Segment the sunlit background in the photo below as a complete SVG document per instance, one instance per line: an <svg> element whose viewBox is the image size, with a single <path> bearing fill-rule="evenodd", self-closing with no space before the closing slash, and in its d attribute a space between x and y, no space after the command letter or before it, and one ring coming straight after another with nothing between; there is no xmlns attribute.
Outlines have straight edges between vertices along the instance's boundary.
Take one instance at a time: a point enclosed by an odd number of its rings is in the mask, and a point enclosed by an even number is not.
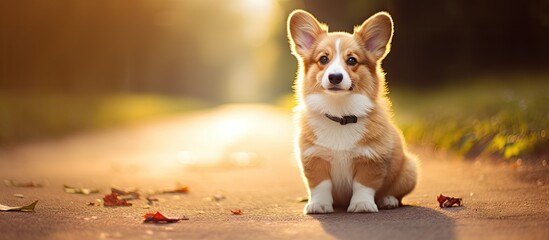
<svg viewBox="0 0 549 240"><path fill-rule="evenodd" d="M453 150L470 158L483 154L512 158L547 154L547 133L549 117L549 0L515 1L465 1L345 0L339 1L317 0L80 0L19 0L0 2L0 146L6 148L98 130L113 129L169 115L213 108L230 103L262 103L284 112L292 108L291 87L296 72L296 61L289 51L285 22L292 9L301 8L311 12L321 21L329 23L331 31L349 31L377 11L389 11L396 24L392 50L384 63L398 122L409 142ZM257 125L261 120L248 122L240 115L223 110L225 115L216 115L213 134L218 145L227 144L244 132L272 127L276 122L267 126ZM170 157L182 163L221 158L204 148L199 155L185 148L174 147ZM228 153L236 163L251 163L256 156L245 149L236 148ZM230 105L233 112L242 110L241 105Z"/></svg>

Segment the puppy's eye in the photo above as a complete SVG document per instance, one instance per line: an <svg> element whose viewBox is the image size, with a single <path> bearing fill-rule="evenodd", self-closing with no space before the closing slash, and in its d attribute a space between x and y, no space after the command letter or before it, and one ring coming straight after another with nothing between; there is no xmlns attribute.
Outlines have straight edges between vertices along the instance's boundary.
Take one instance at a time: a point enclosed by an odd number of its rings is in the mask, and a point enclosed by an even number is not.
<svg viewBox="0 0 549 240"><path fill-rule="evenodd" d="M357 59L353 57L349 57L346 61L346 64L350 66L353 66L357 64Z"/></svg>
<svg viewBox="0 0 549 240"><path fill-rule="evenodd" d="M321 56L319 60L320 63L323 64L323 65L328 63L329 61L328 57L326 56Z"/></svg>

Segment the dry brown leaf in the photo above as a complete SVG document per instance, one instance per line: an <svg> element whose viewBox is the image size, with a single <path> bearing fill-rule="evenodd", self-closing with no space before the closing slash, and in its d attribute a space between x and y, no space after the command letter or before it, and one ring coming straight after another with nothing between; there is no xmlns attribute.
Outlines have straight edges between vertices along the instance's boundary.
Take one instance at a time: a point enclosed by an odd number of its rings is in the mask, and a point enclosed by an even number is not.
<svg viewBox="0 0 549 240"><path fill-rule="evenodd" d="M458 206L462 206L462 198L456 198L442 195L441 193L437 198L437 200L439 203L440 208L442 208L453 207L454 205Z"/></svg>
<svg viewBox="0 0 549 240"><path fill-rule="evenodd" d="M171 223L178 222L181 220L188 220L190 219L184 216L180 218L172 217L167 217L160 213L161 212L157 212L155 213L147 213L142 217L146 218L144 219L144 223Z"/></svg>
<svg viewBox="0 0 549 240"><path fill-rule="evenodd" d="M229 210L233 213L231 214L238 215L242 215L243 213L241 209L237 209L233 210Z"/></svg>
<svg viewBox="0 0 549 240"><path fill-rule="evenodd" d="M147 196L146 198L148 205L152 205L150 206L154 205L154 202L158 202L159 200L158 198L150 196Z"/></svg>
<svg viewBox="0 0 549 240"><path fill-rule="evenodd" d="M188 193L189 191L189 187L187 186L181 186L183 187L174 188L176 189L166 190L161 193Z"/></svg>
<svg viewBox="0 0 549 240"><path fill-rule="evenodd" d="M127 206L132 206L132 203L127 202L126 200L122 199L119 198L117 193L110 193L112 194L105 195L105 196L103 199L103 205L106 207Z"/></svg>

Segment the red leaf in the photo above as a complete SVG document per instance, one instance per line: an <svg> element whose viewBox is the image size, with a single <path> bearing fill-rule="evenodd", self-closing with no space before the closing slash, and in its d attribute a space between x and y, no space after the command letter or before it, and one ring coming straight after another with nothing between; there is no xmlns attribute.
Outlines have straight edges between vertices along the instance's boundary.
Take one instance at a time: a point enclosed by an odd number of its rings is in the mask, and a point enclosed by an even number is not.
<svg viewBox="0 0 549 240"><path fill-rule="evenodd" d="M241 209L234 209L236 210L231 210L231 212L235 215L242 215L243 213Z"/></svg>
<svg viewBox="0 0 549 240"><path fill-rule="evenodd" d="M119 198L117 193L110 193L112 194L105 195L103 199L104 202L104 206L108 207L121 206L132 206L132 203L128 203L126 200L122 199Z"/></svg>
<svg viewBox="0 0 549 240"><path fill-rule="evenodd" d="M453 207L454 205L458 206L462 206L462 198L457 198L445 196L441 194L437 197L437 201L439 202L439 206L440 208Z"/></svg>
<svg viewBox="0 0 549 240"><path fill-rule="evenodd" d="M186 217L178 218L171 217L167 217L163 215L159 212L155 212L157 213L147 213L142 217L146 218L144 220L145 223L158 223L162 222L169 223L179 222L181 220L190 220Z"/></svg>

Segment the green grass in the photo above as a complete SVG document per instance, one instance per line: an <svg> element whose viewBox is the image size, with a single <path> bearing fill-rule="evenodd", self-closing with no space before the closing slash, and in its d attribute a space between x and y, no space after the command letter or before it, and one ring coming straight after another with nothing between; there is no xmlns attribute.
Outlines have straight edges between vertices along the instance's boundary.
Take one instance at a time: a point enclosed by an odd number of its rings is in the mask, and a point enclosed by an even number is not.
<svg viewBox="0 0 549 240"><path fill-rule="evenodd" d="M0 145L8 143L14 143L58 136L73 132L100 129L143 121L162 115L196 109L207 106L202 102L191 99L145 94L84 95L29 93L0 93Z"/></svg>
<svg viewBox="0 0 549 240"><path fill-rule="evenodd" d="M449 86L435 91L406 91L396 90L390 94L395 111L395 119L402 130L408 142L416 144L423 144L432 145L438 148L447 149L469 158L474 158L478 156L493 156L506 159L515 158L531 158L549 153L549 131L549 77L545 76L535 79L518 76L511 81L497 81L501 79L487 77L476 79L465 84Z"/></svg>

